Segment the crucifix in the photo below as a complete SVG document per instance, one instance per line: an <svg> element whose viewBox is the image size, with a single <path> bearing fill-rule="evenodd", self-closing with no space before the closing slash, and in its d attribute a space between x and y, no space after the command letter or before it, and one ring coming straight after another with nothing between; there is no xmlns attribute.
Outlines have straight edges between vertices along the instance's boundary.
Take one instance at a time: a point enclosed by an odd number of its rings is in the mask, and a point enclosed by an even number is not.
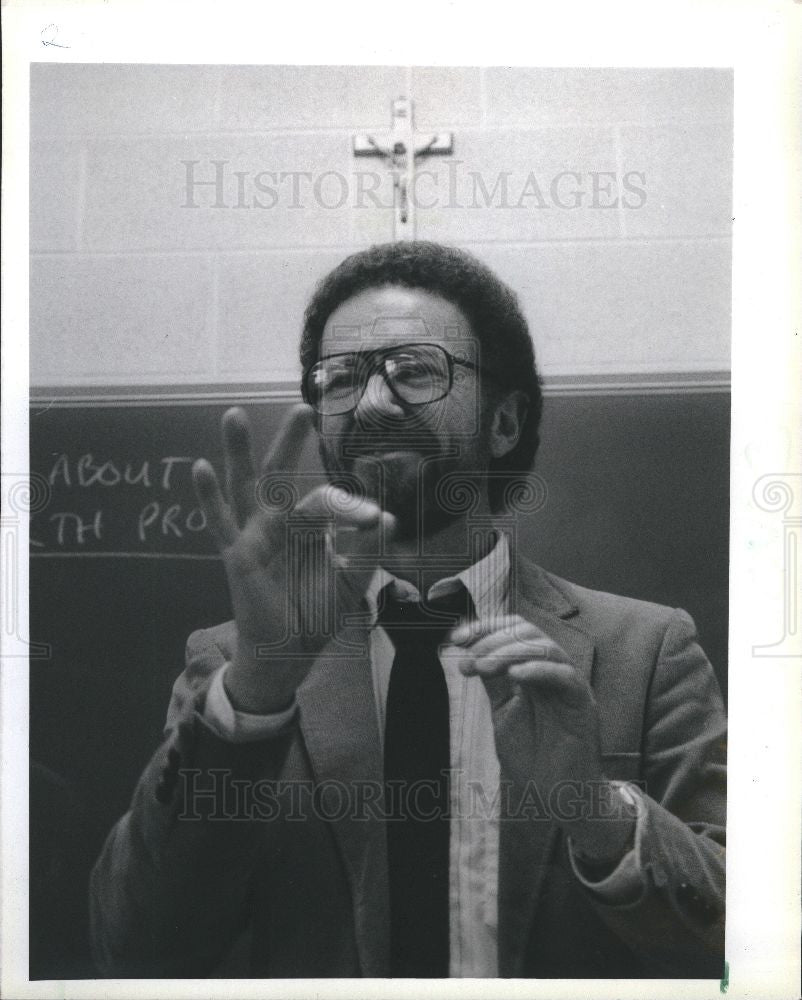
<svg viewBox="0 0 802 1000"><path fill-rule="evenodd" d="M413 102L405 97L392 101L392 130L376 136L360 134L353 137L354 156L382 156L390 165L393 177L394 197L394 235L397 240L415 239L414 211L415 207L414 188L416 158L433 154L451 154L453 147L452 133L436 133L424 134L414 132Z"/></svg>

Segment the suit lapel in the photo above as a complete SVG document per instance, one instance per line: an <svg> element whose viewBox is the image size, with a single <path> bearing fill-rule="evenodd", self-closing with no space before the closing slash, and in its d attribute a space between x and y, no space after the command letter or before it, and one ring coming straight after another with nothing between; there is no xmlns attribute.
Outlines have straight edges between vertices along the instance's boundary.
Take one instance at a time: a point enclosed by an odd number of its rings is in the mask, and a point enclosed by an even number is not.
<svg viewBox="0 0 802 1000"><path fill-rule="evenodd" d="M523 975L526 945L532 931L536 909L545 876L553 860L559 829L551 819L505 819L502 810L499 868L499 976L515 977ZM568 620L577 614L576 605L535 565L520 558L512 566L509 612L519 614L539 627L567 652L577 667L590 682L595 648L589 637ZM502 797L502 803L513 811L522 800L524 789L512 784L509 799Z"/></svg>
<svg viewBox="0 0 802 1000"><path fill-rule="evenodd" d="M387 976L389 949L389 914L385 828L375 817L383 804L383 764L374 697L367 630L354 630L344 637L362 648L353 653L329 645L298 692L300 725L317 783L329 786L335 794L327 814L335 816L330 823L343 858L353 900L356 939L363 976L369 977ZM347 800L349 809L339 805L340 797Z"/></svg>

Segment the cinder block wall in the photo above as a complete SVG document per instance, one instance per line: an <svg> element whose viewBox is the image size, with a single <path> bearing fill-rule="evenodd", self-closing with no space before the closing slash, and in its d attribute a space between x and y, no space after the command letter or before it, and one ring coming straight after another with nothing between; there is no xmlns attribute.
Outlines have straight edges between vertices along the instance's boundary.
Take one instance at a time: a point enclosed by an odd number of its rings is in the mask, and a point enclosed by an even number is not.
<svg viewBox="0 0 802 1000"><path fill-rule="evenodd" d="M389 173L381 161L353 158L352 134L388 130L392 98L412 97L418 129L453 131L454 154L420 161L418 236L466 246L493 265L523 298L546 379L663 375L697 378L729 369L732 76L725 70L569 70L502 68L105 66L39 64L31 72L31 378L34 388L75 387L229 384L269 384L297 379L296 348L303 307L317 279L347 252L393 236Z"/></svg>

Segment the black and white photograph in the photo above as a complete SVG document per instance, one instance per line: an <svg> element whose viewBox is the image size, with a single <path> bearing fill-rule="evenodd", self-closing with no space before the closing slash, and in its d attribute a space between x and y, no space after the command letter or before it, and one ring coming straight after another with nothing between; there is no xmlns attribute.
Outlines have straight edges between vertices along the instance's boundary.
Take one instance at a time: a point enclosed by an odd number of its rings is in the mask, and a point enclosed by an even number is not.
<svg viewBox="0 0 802 1000"><path fill-rule="evenodd" d="M733 342L734 126L738 75L732 66L357 62L59 60L65 28L43 25L43 58L28 65L28 476L3 477L5 558L28 563L27 604L12 598L4 627L27 658L27 973L29 984L140 981L205 982L216 997L214 982L262 980L266 996L290 981L414 981L427 994L445 980L530 982L576 981L582 991L692 980L726 993L742 919L728 925L728 715L736 570L731 489L742 487L733 440ZM786 616L749 640L764 681L798 661L798 534L792 512L801 491L789 464L749 473L750 502L784 537L776 556ZM26 519L26 551L14 531Z"/></svg>

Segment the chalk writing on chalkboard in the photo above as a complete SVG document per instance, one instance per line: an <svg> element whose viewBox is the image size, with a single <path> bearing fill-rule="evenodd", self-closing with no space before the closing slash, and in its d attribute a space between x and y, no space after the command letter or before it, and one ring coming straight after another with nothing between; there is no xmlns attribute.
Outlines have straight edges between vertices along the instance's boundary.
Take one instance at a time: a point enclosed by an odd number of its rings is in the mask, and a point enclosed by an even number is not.
<svg viewBox="0 0 802 1000"><path fill-rule="evenodd" d="M51 455L49 467L37 470L48 482L50 497L46 506L32 514L30 536L31 556L135 556L149 558L217 558L211 539L205 529L207 523L193 491L191 471L195 456L170 454L129 460L113 455L97 455L88 452L81 454L60 453Z"/></svg>

